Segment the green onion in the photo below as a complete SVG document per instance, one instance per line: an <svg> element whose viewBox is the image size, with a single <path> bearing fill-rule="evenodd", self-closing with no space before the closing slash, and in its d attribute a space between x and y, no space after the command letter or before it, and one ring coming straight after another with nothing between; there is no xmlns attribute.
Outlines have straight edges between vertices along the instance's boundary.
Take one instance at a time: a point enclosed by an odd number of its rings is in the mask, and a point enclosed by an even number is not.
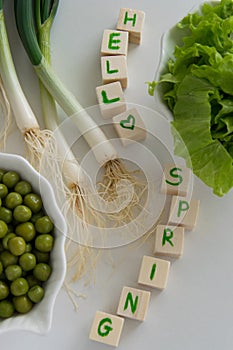
<svg viewBox="0 0 233 350"><path fill-rule="evenodd" d="M82 107L75 97L65 86L54 72L42 53L38 43L34 23L34 16L33 11L38 5L37 0L32 1L24 0L15 0L15 13L17 29L25 49L38 77L56 101L68 116L77 116L73 120L75 121L80 132L83 136L91 149L98 163L106 169L100 189L104 193L103 197L105 201L104 210L109 206L109 202L113 202L118 197L117 186L121 180L125 180L124 185L126 194L129 187L126 183L134 188L134 194L129 194L129 199L125 200L126 205L125 209L127 214L122 214L122 210L117 205L115 219L118 220L118 224L122 224L122 217L132 220L134 215L132 212L138 204L138 198L137 189L141 190L142 186L144 191L146 185L141 183L141 179L138 179L127 170L122 161L118 157L117 153L111 142L107 138L101 129L91 117Z"/></svg>
<svg viewBox="0 0 233 350"><path fill-rule="evenodd" d="M63 84L47 62L40 49L36 36L33 17L33 4L37 1L18 0L20 1L15 0L15 14L18 31L26 51L35 69L36 73L41 81L68 116L78 114L77 123L80 132L84 137L94 153L97 160L101 165L107 163L105 162L118 158L114 148L102 131L69 90Z"/></svg>
<svg viewBox="0 0 233 350"><path fill-rule="evenodd" d="M68 224L69 236L66 242L67 274L64 284L65 289L75 308L79 307L78 306L74 297L75 293L70 284L70 279L74 282L81 279L85 275L90 272L87 268L89 259L95 261L96 251L89 249L91 242L88 230L88 224L93 223L95 217L96 223L103 225L103 220L100 221L101 214L94 211L90 205L87 205L86 196L87 198L86 183L83 172L72 151L69 147L64 137L58 127L58 118L56 104L53 98L44 85L40 81L40 89L43 114L46 127L55 132L58 147L63 166L62 171L59 168L57 172L58 183L56 183L56 190L63 191L65 198L65 203L60 203L64 215ZM35 10L35 20L38 42L42 53L49 64L51 64L50 36L52 24L53 24L59 0L43 1L37 0ZM85 231L84 238L80 244L73 244L75 232L77 231L81 232ZM80 220L70 220L70 215L73 219L77 214L81 216L82 227L76 227ZM59 173L62 173L65 184L59 176ZM54 178L54 173L51 174ZM99 218L97 222L96 218ZM93 268L95 264L92 264Z"/></svg>
<svg viewBox="0 0 233 350"><path fill-rule="evenodd" d="M39 126L35 116L31 108L28 103L18 80L10 50L6 29L4 15L1 0L0 7L0 69L1 75L5 89L7 94L15 116L17 124L20 130L24 133L31 129L39 129Z"/></svg>
<svg viewBox="0 0 233 350"><path fill-rule="evenodd" d="M10 104L7 96L5 90L1 77L0 80L0 103L2 115L1 116L1 126L2 124L0 131L0 147L1 151L4 151L6 147L7 138L12 122L12 112Z"/></svg>
<svg viewBox="0 0 233 350"><path fill-rule="evenodd" d="M46 147L52 152L51 133L47 130L41 130L34 114L24 94L18 79L11 53L6 29L3 6L3 1L0 1L0 72L4 88L16 121L17 126L22 134L27 145L27 150L29 154L31 163L36 167L39 167L41 155Z"/></svg>
<svg viewBox="0 0 233 350"><path fill-rule="evenodd" d="M72 151L66 141L58 126L58 120L56 104L53 98L44 85L40 81L40 87L42 106L44 117L46 127L55 133L59 151L59 156L63 167L62 171L66 187L65 191L71 208L74 209L77 207L85 222L92 220L92 224L94 218L98 218L98 224L100 224L100 213L95 211L88 202L89 195L91 192L93 197L93 188L90 188L87 174L85 174L75 157ZM51 28L54 20L59 0L52 0L46 1L36 0L35 15L35 19L38 41L39 46L43 55L48 63L51 64L50 41L50 36ZM44 6L46 7L46 11L44 11ZM53 171L52 176L54 177Z"/></svg>
<svg viewBox="0 0 233 350"><path fill-rule="evenodd" d="M45 125L48 129L54 132L56 129L56 135L59 151L59 156L61 160L65 159L63 172L66 184L69 189L74 189L78 182L84 183L85 181L83 177L84 175L76 159L62 134L58 128L58 120L56 104L52 96L40 80L40 92ZM50 41L50 35L51 29L56 13L59 1L47 0L46 1L36 0L35 7L35 21L37 32L38 44L43 55L48 63L51 64Z"/></svg>

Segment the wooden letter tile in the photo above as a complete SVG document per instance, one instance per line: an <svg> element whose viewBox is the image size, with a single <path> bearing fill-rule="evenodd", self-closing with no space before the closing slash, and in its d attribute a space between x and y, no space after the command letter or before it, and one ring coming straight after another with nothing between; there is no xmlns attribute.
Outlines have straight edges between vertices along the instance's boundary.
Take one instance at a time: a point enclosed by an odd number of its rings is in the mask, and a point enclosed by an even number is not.
<svg viewBox="0 0 233 350"><path fill-rule="evenodd" d="M136 108L132 108L119 115L116 115L113 119L113 124L117 133L120 138L123 145L126 146L134 141L141 141L145 139L146 137L146 131L144 123L139 113Z"/></svg>
<svg viewBox="0 0 233 350"><path fill-rule="evenodd" d="M89 336L90 339L99 342L117 347L119 343L120 338L124 322L124 319L121 317L103 312L99 311L97 311L95 315L94 319Z"/></svg>
<svg viewBox="0 0 233 350"><path fill-rule="evenodd" d="M138 283L141 284L162 290L166 287L167 283L168 275L170 267L170 263L169 261L149 256L143 256L142 262L139 274Z"/></svg>
<svg viewBox="0 0 233 350"><path fill-rule="evenodd" d="M104 85L96 87L96 90L97 98L102 116L106 119L111 118L116 115L125 111L126 109L126 103L123 91L121 85L119 81L118 81Z"/></svg>
<svg viewBox="0 0 233 350"><path fill-rule="evenodd" d="M117 312L118 315L134 319L139 321L143 321L145 320L148 307L150 298L150 292L139 289L132 288L128 287L123 287L121 294Z"/></svg>
<svg viewBox="0 0 233 350"><path fill-rule="evenodd" d="M118 81L120 82L123 89L125 89L128 85L128 76L127 61L126 56L122 55L118 55L120 56L102 56L101 59L101 66L102 78L103 84L112 83L110 82Z"/></svg>
<svg viewBox="0 0 233 350"><path fill-rule="evenodd" d="M170 208L169 219L169 223L173 225L178 225L183 227L189 230L193 230L194 229L196 225L199 208L199 204L200 202L199 200L191 199L187 199L183 197L177 196L173 196L172 199Z"/></svg>
<svg viewBox="0 0 233 350"><path fill-rule="evenodd" d="M154 252L156 255L163 256L178 258L183 254L184 238L184 227L174 226L159 225L156 227L155 236L155 247Z"/></svg>
<svg viewBox="0 0 233 350"><path fill-rule="evenodd" d="M127 55L128 51L128 39L129 35L128 32L117 30L104 29L101 46L101 55Z"/></svg>
<svg viewBox="0 0 233 350"><path fill-rule="evenodd" d="M129 41L136 44L140 44L141 42L143 27L144 26L145 14L143 11L130 9L128 8L121 8L120 11L118 19L117 28L119 30L124 30L129 32Z"/></svg>
<svg viewBox="0 0 233 350"><path fill-rule="evenodd" d="M190 182L191 174L191 170L188 168L183 167L175 165L176 164L168 164L164 166L164 171L162 179L161 192L166 194L173 195L187 196Z"/></svg>

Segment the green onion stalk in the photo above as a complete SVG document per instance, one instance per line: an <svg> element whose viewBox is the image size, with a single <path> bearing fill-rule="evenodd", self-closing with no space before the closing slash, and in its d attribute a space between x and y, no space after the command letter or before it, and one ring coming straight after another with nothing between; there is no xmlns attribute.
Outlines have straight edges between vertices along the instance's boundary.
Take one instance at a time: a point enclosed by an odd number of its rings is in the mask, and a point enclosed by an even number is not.
<svg viewBox="0 0 233 350"><path fill-rule="evenodd" d="M73 282L78 280L88 272L89 260L91 260L91 266L95 266L96 259L99 254L96 250L91 249L91 237L88 231L88 223L90 220L93 224L93 217L98 225L103 226L103 221L99 212L95 212L85 199L87 195L86 190L86 184L85 175L61 132L58 127L58 115L56 103L54 99L44 85L39 80L43 115L46 128L55 132L55 136L58 146L59 156L62 162L62 170L57 169L57 174L51 173L52 177L56 176L58 180L55 187L55 192L59 191L63 191L66 199L65 204L61 203L64 215L67 219L69 230L69 237L67 237L66 249L67 263L67 277L64 286L75 306L76 304L72 296L74 291L70 288L68 278ZM47 62L51 65L51 46L50 42L51 30L57 10L59 0L47 0L45 1L37 0L35 10L35 23L37 31L37 36L40 49ZM74 231L78 232L85 231L85 240L82 245L78 244L71 244ZM71 216L75 217L78 213L82 219L83 226L77 230L76 224L72 226L73 220L69 219L67 213L71 210ZM46 168L46 175L48 173Z"/></svg>
<svg viewBox="0 0 233 350"><path fill-rule="evenodd" d="M13 119L11 107L7 96L5 90L1 77L0 78L0 102L1 114L1 118L0 125L1 123L0 132L0 149L3 153L5 151L7 139Z"/></svg>
<svg viewBox="0 0 233 350"><path fill-rule="evenodd" d="M75 97L65 86L53 70L43 54L37 40L34 24L34 16L33 12L35 7L38 6L36 0L15 0L15 15L18 32L25 49L39 79L63 110L67 116L77 116L74 120L81 134L85 139L92 151L97 161L104 169L104 173L103 180L100 187L101 191L101 195L104 201L99 200L104 207L103 211L108 212L109 203L116 204L112 217L114 221L114 225L118 224L121 225L132 220L135 210L140 204L140 193L145 192L145 185L133 173L128 170L119 157L114 147L104 134L102 130L80 104ZM116 199L119 193L118 188L119 183L122 183L122 180L126 180L125 190L120 192L126 194L130 184L133 189L129 194L129 198L125 202L127 205L122 209L119 205L120 201Z"/></svg>
<svg viewBox="0 0 233 350"><path fill-rule="evenodd" d="M3 4L3 0L0 0L0 73L5 93L6 93L5 98L6 105L9 103L15 118L16 123L25 141L27 147L26 148L30 161L37 170L39 167L41 156L45 148L49 150L49 154L53 159L53 155L56 151L51 131L47 130L41 130L35 115L26 98L19 82L12 57L7 34L4 15Z"/></svg>

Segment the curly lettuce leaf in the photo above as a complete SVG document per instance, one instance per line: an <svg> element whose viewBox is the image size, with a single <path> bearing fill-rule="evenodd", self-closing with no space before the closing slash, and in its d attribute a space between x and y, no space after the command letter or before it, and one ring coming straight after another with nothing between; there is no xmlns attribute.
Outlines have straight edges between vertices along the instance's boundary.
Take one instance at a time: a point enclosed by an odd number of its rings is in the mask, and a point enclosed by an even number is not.
<svg viewBox="0 0 233 350"><path fill-rule="evenodd" d="M164 84L163 97L173 114L172 128L173 132L175 153L186 159L187 164L192 166L193 172L205 183L212 188L214 193L221 197L233 187L233 0L221 0L220 2L211 4L205 3L201 6L201 11L187 15L178 23L177 27L180 32L178 36L180 38L183 32L182 44L174 46L173 57L168 60L167 69L161 76L159 81L155 83L154 88L159 84Z"/></svg>
<svg viewBox="0 0 233 350"><path fill-rule="evenodd" d="M219 63L218 65L213 66L209 65L209 66L204 64L204 65L197 67L193 67L193 69L192 73L197 77L206 79L225 93L232 95L233 91L232 85L233 79L233 54L226 54Z"/></svg>

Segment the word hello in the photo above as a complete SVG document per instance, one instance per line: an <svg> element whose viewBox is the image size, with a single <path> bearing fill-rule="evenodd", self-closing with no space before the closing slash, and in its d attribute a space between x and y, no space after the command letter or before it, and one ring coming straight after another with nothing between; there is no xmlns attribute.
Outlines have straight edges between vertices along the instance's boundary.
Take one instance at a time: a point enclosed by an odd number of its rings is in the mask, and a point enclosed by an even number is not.
<svg viewBox="0 0 233 350"><path fill-rule="evenodd" d="M155 235L154 256L143 256L138 277L138 284L141 285L162 290L166 288L170 266L170 261L164 258L180 258L183 253L185 229L189 230L193 230L196 225L199 208L199 200L189 199L188 192L191 176L191 170L184 167L178 167L173 164L167 164L164 168L161 187L161 192L172 196L168 221L168 225L158 225L155 230ZM121 293L117 310L115 315L99 311L96 312L89 337L93 340L117 347L119 342L124 323L125 317L139 321L145 321L150 299L150 291L124 286Z"/></svg>
<svg viewBox="0 0 233 350"><path fill-rule="evenodd" d="M127 110L126 102L123 90L128 87L128 75L127 62L128 44L133 43L138 45L141 44L145 15L144 11L135 10L121 7L118 19L116 30L104 29L101 47L101 69L103 85L96 87L97 100L99 105L101 114L104 119L112 119L114 127L124 147L134 141L141 141L145 139L146 135L146 131L144 123L138 111L134 108Z"/></svg>

